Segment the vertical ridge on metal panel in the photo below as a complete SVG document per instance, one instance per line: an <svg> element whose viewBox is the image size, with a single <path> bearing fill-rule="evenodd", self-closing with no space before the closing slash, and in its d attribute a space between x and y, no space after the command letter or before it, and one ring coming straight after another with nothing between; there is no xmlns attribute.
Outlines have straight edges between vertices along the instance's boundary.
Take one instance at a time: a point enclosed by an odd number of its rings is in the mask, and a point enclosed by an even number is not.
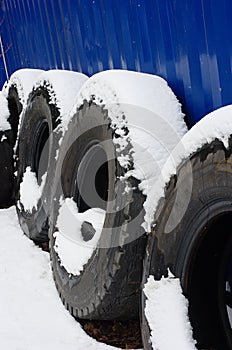
<svg viewBox="0 0 232 350"><path fill-rule="evenodd" d="M85 4L82 3L82 7L85 11L82 11L81 21L83 30L83 35L85 32L85 48L89 63L88 69L89 75L92 75L98 71L98 57L97 53L96 36L96 32L97 28L94 27L93 16L92 14L93 10L93 6L95 6L95 2L91 4L88 3L90 2L85 2Z"/></svg>
<svg viewBox="0 0 232 350"><path fill-rule="evenodd" d="M108 37L109 49L110 55L112 59L112 63L111 68L112 68L116 69L121 68L121 58L120 51L116 34L115 24L112 5L112 0L106 1L108 0L101 0L102 5L102 9L104 9L105 13L105 19L104 17L105 23L105 29L106 37Z"/></svg>
<svg viewBox="0 0 232 350"><path fill-rule="evenodd" d="M31 68L35 66L36 64L34 60L34 52L32 44L33 37L31 34L31 27L29 17L26 12L25 5L25 0L21 0L20 6L20 10L22 21L23 24L24 22L23 31L24 35L25 51L25 57L26 63L28 68ZM30 58L27 52L31 52ZM40 56L39 59L39 65L41 65L40 60ZM26 41L25 39L26 37Z"/></svg>
<svg viewBox="0 0 232 350"><path fill-rule="evenodd" d="M231 60L232 48L231 44L232 40L231 22L232 6L231 1L223 1L217 6L211 2L203 2L202 4L204 12L205 26L209 55L209 63L212 86L211 85L213 100L213 109L220 107L220 106L228 104L231 99L232 82L231 79Z"/></svg>
<svg viewBox="0 0 232 350"><path fill-rule="evenodd" d="M184 88L184 95L183 97L186 102L186 105L191 104L193 113L200 118L200 110L204 104L204 96L202 93L202 83L200 65L200 56L198 39L196 41L196 27L200 37L202 37L201 31L202 29L202 15L200 6L198 7L199 2L186 2L184 5L184 11L180 11L183 4L177 3L175 8L174 17L178 35L177 39L179 44L180 62L179 62ZM186 108L188 113L188 108ZM190 113L189 117L191 117Z"/></svg>
<svg viewBox="0 0 232 350"><path fill-rule="evenodd" d="M156 74L166 79L183 106L189 126L193 125L206 114L215 109L232 102L231 58L232 54L232 26L231 22L232 4L230 0L219 1L157 0L68 0L64 1L42 0L2 0L2 9L5 19L2 24L1 30L4 47L12 46L6 55L6 59L10 75L17 69L29 67L48 69L60 68L77 70L86 74L91 75L102 70L113 69L127 69ZM0 78L2 85L5 78L4 73Z"/></svg>
<svg viewBox="0 0 232 350"><path fill-rule="evenodd" d="M43 24L43 14L46 19L46 20L44 24L45 36L45 39L48 44L48 48L50 45L50 56L52 50L53 59L53 63L50 67L50 69L54 68L58 69L59 67L59 65L57 59L57 52L55 48L55 41L52 33L51 24L51 20L50 22L51 15L50 17L51 11L50 13L47 7L47 3L51 0L45 1L47 0L44 0L43 5L42 7L41 4L40 0L35 0L38 4L41 16L41 21ZM46 28L45 26L46 24L47 26Z"/></svg>
<svg viewBox="0 0 232 350"><path fill-rule="evenodd" d="M96 66L94 70L99 71L101 71L107 69L108 67L107 57L108 55L106 43L106 40L103 29L102 18L99 14L99 10L100 6L94 2L92 7L92 11L89 12L90 16L90 20L93 25L94 39L94 43L96 50L96 60L97 58Z"/></svg>
<svg viewBox="0 0 232 350"><path fill-rule="evenodd" d="M67 58L66 56L66 58L67 62L65 66L66 69L73 70L73 66L71 58L71 53L70 46L71 42L69 39L68 34L67 21L68 11L66 2L64 2L60 0L58 0L59 9L62 26L64 34L64 39L63 46L65 50Z"/></svg>
<svg viewBox="0 0 232 350"><path fill-rule="evenodd" d="M113 69L113 61L112 54L110 48L110 42L111 40L106 25L106 21L108 14L108 13L105 8L103 2L103 0L100 0L99 6L97 7L96 5L96 11L94 11L94 13L96 24L99 22L101 23L99 37L105 38L104 39L102 45L101 57L102 59L102 66L103 70L112 69Z"/></svg>
<svg viewBox="0 0 232 350"><path fill-rule="evenodd" d="M83 72L86 74L90 75L92 74L92 70L90 66L89 55L87 36L86 34L85 27L82 14L84 11L86 17L88 16L88 13L85 13L86 12L86 8L83 3L79 0L78 0L78 4L77 11L75 14L77 18L76 20L77 30L79 41L77 41L79 47L82 53L82 59L81 63L84 67Z"/></svg>
<svg viewBox="0 0 232 350"><path fill-rule="evenodd" d="M62 48L63 35L63 31L59 31L58 25L60 20L58 15L59 15L57 4L55 8L54 6L54 2L51 0L50 1L50 13L52 16L53 24L52 28L54 29L53 34L53 41L55 36L55 38L56 52L58 51L59 53L59 57L60 59L58 64L58 68L63 69L65 69L65 64L64 60L65 54L64 50Z"/></svg>
<svg viewBox="0 0 232 350"><path fill-rule="evenodd" d="M13 71L21 67L19 60L20 54L19 49L17 43L17 36L15 32L15 25L16 25L14 17L14 12L15 12L12 7L12 2L10 1L4 1L5 7L5 19L3 23L3 31L4 29L3 41L4 45L8 40L8 45L10 45L10 50L7 52L6 59L9 69L9 74L10 76L13 72Z"/></svg>
<svg viewBox="0 0 232 350"><path fill-rule="evenodd" d="M131 37L131 43L134 60L134 64L136 72L137 71L141 71L141 64L144 60L142 50L140 50L142 41L141 38L139 27L137 11L137 4L135 3L131 3L130 10L129 12L128 10L128 24Z"/></svg>
<svg viewBox="0 0 232 350"><path fill-rule="evenodd" d="M77 71L81 72L83 71L82 69L79 52L75 34L74 25L74 21L73 21L71 9L69 0L67 0L67 12L68 10L67 17L67 24L69 27L67 30L69 33L70 31L69 36L70 46L72 49L72 53L76 52L74 53L76 54L71 54L72 65L74 70Z"/></svg>

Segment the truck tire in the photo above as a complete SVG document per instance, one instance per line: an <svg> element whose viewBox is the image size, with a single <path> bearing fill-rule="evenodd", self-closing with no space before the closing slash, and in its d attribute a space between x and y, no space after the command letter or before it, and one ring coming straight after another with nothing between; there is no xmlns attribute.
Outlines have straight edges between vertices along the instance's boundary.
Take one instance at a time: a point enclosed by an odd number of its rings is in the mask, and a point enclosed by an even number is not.
<svg viewBox="0 0 232 350"><path fill-rule="evenodd" d="M53 210L49 232L50 244L50 250L54 279L60 296L64 304L73 316L82 319L101 319L105 320L138 318L139 293L142 274L142 259L146 239L141 224L144 218L144 213L142 209L144 197L138 187L138 181L131 177L126 180L124 176L125 170L119 164L115 145L113 141L113 132L107 112L103 107L96 105L93 101L84 103L77 111L73 117L60 148L56 169ZM57 223L60 216L61 202L66 198L72 198L79 211L83 213L92 208L96 207L106 210L105 222L97 245L93 247L93 252L78 273L70 272L57 251L57 235L58 227ZM83 240L88 241L90 224L86 221L82 227ZM99 195L84 199L88 192L93 186ZM68 236L71 227L68 219L63 228L63 234ZM108 211L108 206L115 201L114 208L121 205L121 209ZM76 181L78 170L82 182L79 187ZM126 146L126 151L130 150L131 146L128 142Z"/></svg>
<svg viewBox="0 0 232 350"><path fill-rule="evenodd" d="M59 118L60 114L58 108L50 100L50 95L45 87L39 87L31 93L28 100L27 106L22 117L19 133L19 137L17 147L17 167L16 190L17 210L20 224L24 232L28 237L37 242L43 242L48 240L48 233L47 220L48 212L46 207L46 203L48 204L50 196L50 182L53 177L55 155L51 152L55 152L54 139L53 131L59 123ZM27 168L35 175L37 185L41 186L42 180L42 176L47 173L45 184L41 191L41 196L32 208L25 208L25 204L22 199L22 182ZM33 198L33 191L31 194Z"/></svg>
<svg viewBox="0 0 232 350"><path fill-rule="evenodd" d="M145 284L149 275L153 275L156 280L167 275L168 268L181 282L183 291L189 302L189 315L191 324L193 328L193 338L197 340L197 349L232 349L232 338L231 325L229 321L228 308L231 290L228 293L228 286L231 286L231 275L232 241L231 229L232 221L232 172L231 139L229 150L226 149L221 141L215 139L211 144L206 144L182 163L177 170L177 175L172 177L165 191L165 198L160 200L156 213L154 228L148 238L144 267L143 284ZM146 301L145 293L142 293L142 332L144 349L153 349L150 340L150 328L144 312ZM186 205L185 212L181 220L169 230L167 224L174 202L178 209ZM188 205L184 204L184 199L179 196L179 202L175 203L178 191L182 186L187 190L190 175L192 178L192 188ZM189 164L192 169L192 175L187 170Z"/></svg>
<svg viewBox="0 0 232 350"><path fill-rule="evenodd" d="M0 197L0 208L7 208L15 203L14 192L14 154L13 149L17 135L17 132L19 116L22 110L22 104L20 103L16 87L12 86L9 89L7 98L3 94L1 98L6 99L6 105L8 101L9 116L8 121L10 125L8 129L0 131L0 184L1 188Z"/></svg>
<svg viewBox="0 0 232 350"><path fill-rule="evenodd" d="M0 145L0 184L1 188L0 195L0 209L5 208L7 208L15 203L14 200L13 190L14 188L14 178L13 155L13 150L7 136L9 135L9 131L0 131Z"/></svg>
<svg viewBox="0 0 232 350"><path fill-rule="evenodd" d="M19 98L17 89L18 88L13 85L9 87L7 98L8 102L9 115L9 120L8 120L11 126L11 131L10 140L12 148L14 147L17 138L19 121L19 117L22 111L23 106Z"/></svg>

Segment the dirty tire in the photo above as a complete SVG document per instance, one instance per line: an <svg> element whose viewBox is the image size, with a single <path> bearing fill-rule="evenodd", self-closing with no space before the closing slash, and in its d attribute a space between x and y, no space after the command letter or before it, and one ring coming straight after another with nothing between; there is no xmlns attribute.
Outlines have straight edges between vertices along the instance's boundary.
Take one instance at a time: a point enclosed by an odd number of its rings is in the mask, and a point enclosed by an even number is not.
<svg viewBox="0 0 232 350"><path fill-rule="evenodd" d="M50 100L49 94L45 88L41 87L32 92L28 100L27 106L22 117L19 134L19 138L17 148L17 160L16 164L17 168L16 189L17 210L20 223L23 230L28 237L37 242L43 242L48 240L48 213L51 183L54 175L53 173L55 166L54 162L55 158L55 153L57 148L54 144L55 137L53 131L59 123L59 110ZM20 185L23 179L24 173L27 167L30 167L32 172L36 174L37 184L41 185L42 177L47 171L46 181L36 207L31 210L26 210L21 201Z"/></svg>
<svg viewBox="0 0 232 350"><path fill-rule="evenodd" d="M138 188L138 181L130 177L127 182L121 179L126 171L119 165L113 141L114 133L111 126L107 111L92 102L86 103L78 110L74 116L60 148L56 171L53 211L51 218L53 223L50 227L49 235L50 241L50 251L54 278L60 296L65 306L74 317L84 319L110 320L115 319L133 319L138 318L139 300L142 271L142 261L146 238L140 224L144 221L144 213L142 209L144 197ZM110 201L115 201L115 207L124 203L121 207L123 209L111 213L107 212L104 225L99 242L92 255L86 263L78 276L67 272L55 248L56 242L53 234L57 231L56 224L60 206L60 198L66 198L72 196L80 212L83 212L92 207L99 207L104 210ZM94 181L94 186L99 195L98 199L91 197L86 201L81 197L80 192L92 187ZM86 169L83 165L81 176L82 181L81 188L76 189L75 179L80 168L80 163L87 156ZM87 175L92 173L96 173L95 180ZM109 159L108 152L113 152L114 158ZM130 189L127 194L125 190L126 183ZM69 226L63 234L68 235ZM102 247L101 242L107 242L106 246ZM127 144L127 151L131 146ZM121 229L124 224L124 231ZM106 141L107 146L103 146Z"/></svg>
<svg viewBox="0 0 232 350"><path fill-rule="evenodd" d="M231 274L229 270L232 254L232 237L231 233L232 217L232 172L231 141L229 150L226 150L222 142L215 140L211 143L205 145L189 158L182 163L177 172L177 176L173 176L166 190L164 199L160 200L155 218L155 226L148 239L146 254L144 264L143 285L151 274L157 280L166 275L168 267L174 275L180 278L184 293L189 301L189 315L191 324L193 328L193 337L197 342L197 349L232 349L232 336L227 309L229 304L226 294L226 283L231 284ZM172 227L171 232L166 226L179 190L183 187L188 190L188 182L192 175L192 189L183 217ZM153 349L150 340L150 330L144 311L146 300L144 293L142 293L142 313L141 318L144 349ZM185 204L179 196L179 202L174 205L181 209ZM191 167L192 174L188 173Z"/></svg>

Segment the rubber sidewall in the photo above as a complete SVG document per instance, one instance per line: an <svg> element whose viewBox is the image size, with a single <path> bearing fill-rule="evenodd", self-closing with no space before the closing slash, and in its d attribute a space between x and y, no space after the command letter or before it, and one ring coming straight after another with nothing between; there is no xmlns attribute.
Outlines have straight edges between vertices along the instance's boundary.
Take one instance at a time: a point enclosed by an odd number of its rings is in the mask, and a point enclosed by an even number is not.
<svg viewBox="0 0 232 350"><path fill-rule="evenodd" d="M132 319L138 317L139 292L142 273L142 258L144 251L146 237L144 236L141 224L144 219L144 213L141 209L145 198L138 189L138 183L132 178L126 182L121 179L126 171L119 164L113 142L113 132L111 128L107 110L91 102L86 102L77 112L74 116L60 148L55 180L53 214L51 218L54 224L50 226L50 251L54 277L58 291L63 302L74 317L86 319ZM80 160L92 139L100 143L107 141L109 146L115 155L114 159L109 161L108 165L109 183L109 200L115 200L115 206L119 205L122 209L106 216L104 228L100 240L107 240L108 244L106 248L97 247L91 257L85 265L82 272L77 276L68 273L62 265L59 257L54 248L55 242L54 235L56 222L60 205L60 198L64 198L69 195L67 188L61 188L60 177L63 171L72 173L69 167L73 166L73 160L76 159L76 165ZM126 220L132 219L136 219L133 228L133 233L131 227L126 225ZM70 153L71 141L76 139L76 135L80 135L77 139L76 147ZM124 189L129 182L131 189L127 194ZM127 245L127 239L132 234L134 238ZM124 223L124 230L127 226L128 232L123 232L121 228ZM66 160L68 153L70 158Z"/></svg>
<svg viewBox="0 0 232 350"><path fill-rule="evenodd" d="M216 220L226 214L232 214L232 194L231 190L232 184L232 170L231 143L228 151L221 142L216 140L209 144L205 145L189 158L182 162L177 171L177 175L172 177L165 191L165 198L160 200L154 220L155 224L153 231L149 236L144 263L143 285L145 284L149 275L153 275L156 280L168 275L168 269L180 279L184 293L189 300L190 321L193 327L193 336L198 342L198 349L231 349L232 339L225 308L217 305L218 283L221 283L220 271L224 255L226 254L227 245L231 243L231 236L227 227L221 227L221 233L217 232L210 237L207 233L213 231ZM180 201L176 203L177 193L181 187L188 191L188 181L192 176L192 186L188 204L182 218L171 231L167 230L167 223L175 204L177 210L187 204ZM146 300L144 293L142 293L142 310L141 318L144 349L153 349L150 340L150 330L144 311ZM198 256L206 243L208 244L205 256L202 260L202 265L198 267L198 271L193 276L193 267ZM197 284L192 281L193 277L202 282ZM193 173L188 173L191 168Z"/></svg>
<svg viewBox="0 0 232 350"><path fill-rule="evenodd" d="M50 100L49 93L43 88L38 88L36 91L32 92L29 98L27 106L22 118L19 134L19 137L17 151L17 168L16 191L17 207L19 219L21 226L28 237L35 241L48 241L48 226L49 204L51 200L51 182L54 177L55 161L55 156L58 145L57 135L54 136L54 130L59 123L59 110ZM45 185L43 188L41 197L38 201L37 206L30 210L25 210L20 198L20 185L23 179L23 175L28 166L33 171L35 145L36 145L38 135L37 131L41 124L42 123L46 123L49 131L49 137L46 145L49 150L47 156L47 169L44 169L47 173Z"/></svg>

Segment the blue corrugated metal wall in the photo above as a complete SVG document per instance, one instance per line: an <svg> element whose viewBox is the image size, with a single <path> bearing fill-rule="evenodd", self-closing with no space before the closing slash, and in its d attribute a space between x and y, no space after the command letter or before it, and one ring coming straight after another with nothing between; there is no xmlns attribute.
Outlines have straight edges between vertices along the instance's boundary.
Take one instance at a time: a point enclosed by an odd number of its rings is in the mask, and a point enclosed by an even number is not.
<svg viewBox="0 0 232 350"><path fill-rule="evenodd" d="M57 68L80 71L90 75L102 70L120 68L158 74L166 79L182 103L190 126L211 110L232 102L232 84L231 73L232 51L232 0L226 0L77 0L0 0L3 22L1 26L2 39L5 47L12 45L6 56L8 67L10 74L21 67L28 67L48 69ZM1 82L5 79L0 62Z"/></svg>

